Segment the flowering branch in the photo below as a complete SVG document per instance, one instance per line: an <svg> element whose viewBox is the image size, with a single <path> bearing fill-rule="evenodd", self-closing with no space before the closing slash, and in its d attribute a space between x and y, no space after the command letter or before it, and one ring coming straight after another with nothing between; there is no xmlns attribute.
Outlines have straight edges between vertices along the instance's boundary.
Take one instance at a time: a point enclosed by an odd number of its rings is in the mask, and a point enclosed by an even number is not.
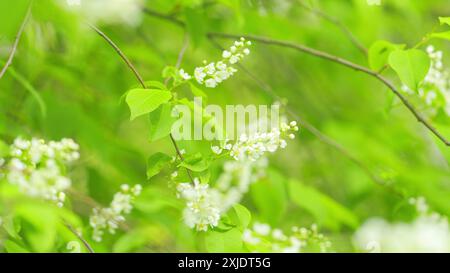
<svg viewBox="0 0 450 273"><path fill-rule="evenodd" d="M33 1L31 1L23 21L19 29L17 34L12 48L7 61L4 66L0 72L0 79L2 78L8 68L12 63L15 54L20 40L23 33L25 27L28 21L31 14L31 9Z"/></svg>
<svg viewBox="0 0 450 273"><path fill-rule="evenodd" d="M377 72L370 69L334 55L299 44L288 41L277 40L266 37L251 35L240 35L220 33L208 33L208 37L219 37L231 39L235 39L239 37L243 37L258 42L265 44L274 45L290 48L324 59L334 62L352 69L369 75L377 79L390 89L401 101L409 110L413 114L417 121L421 123L447 146L450 146L450 141L444 136L431 124L423 117L400 91L386 78Z"/></svg>
<svg viewBox="0 0 450 273"><path fill-rule="evenodd" d="M328 136L324 134L319 130L302 118L293 110L288 106L287 107L288 113L297 120L307 130L314 135L321 141L326 144L332 147L336 150L341 153L352 161L364 170L376 183L381 185L385 185L386 183L380 179L374 174L371 171L369 167L365 166L363 162L362 162L348 151L340 144ZM173 16L164 14L151 10L147 8L144 8L144 12L148 15L164 20L168 21L182 28L185 28L185 23L178 19ZM279 97L272 89L272 88L253 75L249 70L245 68L242 64L238 63L237 65L240 69L246 73L254 80L259 84L263 91L264 91L276 99L279 99ZM209 40L217 47L224 50L213 38L212 36L208 35Z"/></svg>
<svg viewBox="0 0 450 273"><path fill-rule="evenodd" d="M89 24L89 26L101 36L107 43L113 47L118 54L132 71L140 83L143 88L146 89L146 86L142 77L134 66L116 44L103 32L98 28L93 25ZM172 135L173 134L170 134L170 138L175 148L177 154L180 159L183 160L183 156L175 140ZM181 60L184 54L184 50L182 50L182 54L181 52L179 56L179 61L177 61L177 65L179 62L181 65ZM189 170L187 170L190 179L193 184L194 181L192 175L191 175Z"/></svg>
<svg viewBox="0 0 450 273"><path fill-rule="evenodd" d="M285 105L287 112L293 119L298 121L300 125L311 133L315 136L322 142L330 146L342 154L359 167L378 185L383 186L387 186L395 195L403 196L403 194L397 191L393 188L388 185L384 180L380 178L375 174L372 171L366 164L349 151L342 145L330 137L321 132L321 131L305 120L296 113L290 105ZM250 78L256 82L264 92L270 96L275 100L281 101L281 99L272 88L272 87L259 78L255 75L242 64L236 64L242 72L243 71L248 74ZM211 36L209 39L215 46L221 50L223 50L222 46L215 41Z"/></svg>

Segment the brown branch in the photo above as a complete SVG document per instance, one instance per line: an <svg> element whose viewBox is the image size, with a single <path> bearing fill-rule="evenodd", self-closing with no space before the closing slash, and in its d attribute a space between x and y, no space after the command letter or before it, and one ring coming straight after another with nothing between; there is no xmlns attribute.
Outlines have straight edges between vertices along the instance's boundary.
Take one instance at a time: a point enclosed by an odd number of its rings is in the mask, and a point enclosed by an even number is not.
<svg viewBox="0 0 450 273"><path fill-rule="evenodd" d="M98 28L95 26L91 24L88 25L95 31L114 48L114 49L127 65L134 74L137 79L144 89L146 88L144 81L140 74L139 74L137 70L131 62L116 44L103 32Z"/></svg>
<svg viewBox="0 0 450 273"><path fill-rule="evenodd" d="M31 9L33 1L31 1L29 5L25 16L17 33L15 39L14 43L8 58L4 66L0 72L0 80L4 75L5 73L8 68L12 63L14 57L20 40L26 25L30 17L31 13Z"/></svg>
<svg viewBox="0 0 450 273"><path fill-rule="evenodd" d="M327 14L304 3L303 0L296 0L296 1L300 6L309 11L317 16L322 18L327 21L337 26L349 39L355 46L359 50L365 55L367 55L368 51L366 47L360 42L356 36L354 36L352 32L339 20L338 19Z"/></svg>
<svg viewBox="0 0 450 273"><path fill-rule="evenodd" d="M88 251L90 253L95 253L93 249L90 245L82 236L82 235L77 232L69 223L65 222L64 223L64 224L68 229L69 230L80 240Z"/></svg>
<svg viewBox="0 0 450 273"><path fill-rule="evenodd" d="M423 117L400 91L386 78L379 74L379 73L368 68L354 63L350 61L331 54L288 41L283 41L255 35L240 35L220 33L208 33L208 37L220 37L230 39L237 39L241 37L266 44L279 46L294 49L310 55L334 62L352 69L369 75L377 79L390 89L401 101L405 105L418 121L424 125L431 132L443 142L446 146L450 146L450 142L431 124Z"/></svg>
<svg viewBox="0 0 450 273"><path fill-rule="evenodd" d="M146 86L143 80L143 79L137 70L122 51L120 49L108 36L99 29L96 27L92 25L89 26L94 30L109 44L113 47L118 54L132 71L144 89L146 88ZM183 156L175 140L172 135L171 133L170 136L171 140L180 159L183 160ZM176 62L181 64L181 60L184 54L185 49L182 49L182 53L179 54L179 61ZM193 184L194 180L189 170L187 169L188 174L190 179Z"/></svg>

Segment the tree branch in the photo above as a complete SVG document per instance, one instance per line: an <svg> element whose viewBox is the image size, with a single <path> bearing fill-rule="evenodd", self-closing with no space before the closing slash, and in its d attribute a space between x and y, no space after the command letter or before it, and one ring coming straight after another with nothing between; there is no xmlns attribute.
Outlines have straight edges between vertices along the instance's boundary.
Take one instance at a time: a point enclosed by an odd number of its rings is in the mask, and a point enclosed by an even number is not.
<svg viewBox="0 0 450 273"><path fill-rule="evenodd" d="M288 104L286 107L287 113L297 121L298 121L300 125L315 136L322 142L330 146L342 154L359 167L377 184L383 186L388 186L386 182L373 173L371 169L362 161L350 152L343 146L335 140L324 134L318 129L298 115ZM239 62L237 66L253 80L254 80L261 89L267 94L276 100L281 100L281 99L272 88L272 87L260 79ZM210 40L215 46L221 50L223 49L214 39L210 38ZM393 189L394 188L389 187L390 190L398 195L401 195Z"/></svg>
<svg viewBox="0 0 450 273"><path fill-rule="evenodd" d="M377 72L363 66L354 63L350 61L331 54L288 41L283 41L255 35L240 35L210 32L207 36L212 37L220 37L230 39L236 39L243 37L247 39L265 44L285 47L297 50L310 55L334 62L352 69L369 75L377 79L390 89L401 101L405 105L418 121L424 125L431 132L447 146L450 146L450 142L430 123L423 117L400 91L386 78L381 75Z"/></svg>
<svg viewBox="0 0 450 273"><path fill-rule="evenodd" d="M20 40L26 25L28 21L31 14L31 9L33 1L31 1L28 7L26 14L16 35L14 43L8 58L4 66L0 72L0 80L4 75L5 73L8 68L12 63L14 57Z"/></svg>
<svg viewBox="0 0 450 273"><path fill-rule="evenodd" d="M88 251L90 253L95 253L93 249L87 241L68 223L64 221L64 224L67 228L69 230L80 240Z"/></svg>

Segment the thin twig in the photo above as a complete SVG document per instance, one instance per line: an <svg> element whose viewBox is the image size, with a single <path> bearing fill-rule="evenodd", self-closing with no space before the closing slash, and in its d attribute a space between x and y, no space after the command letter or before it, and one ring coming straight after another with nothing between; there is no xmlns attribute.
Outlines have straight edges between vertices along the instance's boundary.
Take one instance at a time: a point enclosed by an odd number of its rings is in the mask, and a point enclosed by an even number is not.
<svg viewBox="0 0 450 273"><path fill-rule="evenodd" d="M354 36L352 32L339 20L338 19L327 14L304 3L303 0L296 0L297 3L305 9L309 11L317 16L322 18L337 26L349 39L355 46L359 50L365 55L367 55L368 51L366 47L360 42L356 36Z"/></svg>
<svg viewBox="0 0 450 273"><path fill-rule="evenodd" d="M143 79L129 59L127 57L115 43L103 32L98 28L95 26L91 24L88 25L94 30L114 48L114 49L127 65L134 74L144 89L146 88L145 84Z"/></svg>
<svg viewBox="0 0 450 273"><path fill-rule="evenodd" d="M184 34L183 43L182 47L178 55L178 57L176 62L176 66L175 66L177 69L180 68L184 55L189 45L189 37L186 32ZM172 142L181 161L184 161L184 158L172 134L170 134L170 138ZM186 171L192 183L194 180L191 171L187 168L186 167ZM167 84L167 79L165 84Z"/></svg>
<svg viewBox="0 0 450 273"><path fill-rule="evenodd" d="M69 223L65 222L64 223L64 224L68 229L69 230L80 240L88 251L90 253L95 253L93 249L90 245L81 235L81 234L74 229Z"/></svg>
<svg viewBox="0 0 450 273"><path fill-rule="evenodd" d="M321 131L301 118L291 109L289 109L290 115L297 119L303 126L320 140L325 143L331 146L341 153L346 156L354 162L359 166L363 166L364 164L356 158L341 145L329 137L320 132ZM149 9L143 9L148 15L156 17L174 23L179 26L184 28L185 26L184 22L181 21L172 16L163 14ZM255 76L247 69L240 64L237 65L262 87L261 88L275 98L279 98L279 96L272 90L270 86L263 82ZM385 183L379 180L366 166L362 168L379 184ZM223 49L212 37L213 36L208 35L209 40L213 42L218 48Z"/></svg>
<svg viewBox="0 0 450 273"><path fill-rule="evenodd" d="M99 29L96 27L92 25L90 25L92 29L96 31L105 41L113 47L118 54L132 71L144 89L146 88L146 86L143 80L143 79L137 70L122 51L120 49L108 36ZM175 140L172 135L171 133L170 136L171 140L180 159L183 160L183 156ZM188 171L189 177L192 183L194 183L194 180L188 169ZM181 64L181 58L183 57L184 53L179 55L180 60L176 62ZM183 52L186 50L182 50Z"/></svg>
<svg viewBox="0 0 450 273"><path fill-rule="evenodd" d="M237 39L241 37L265 44L290 48L324 59L337 63L357 71L359 71L369 75L377 79L390 89L394 93L416 118L418 122L422 123L430 131L443 142L446 146L450 146L450 141L445 138L438 130L423 117L400 91L386 78L374 71L366 67L354 63L350 61L328 53L299 44L288 41L283 41L255 35L240 35L221 33L214 33L212 32L207 34L210 37L219 37L231 39Z"/></svg>
<svg viewBox="0 0 450 273"><path fill-rule="evenodd" d="M23 21L16 35L14 43L8 58L4 66L0 72L0 79L2 78L8 68L12 63L14 57L17 50L18 45L26 25L30 17L31 13L31 9L33 1L31 1L29 5L25 16Z"/></svg>

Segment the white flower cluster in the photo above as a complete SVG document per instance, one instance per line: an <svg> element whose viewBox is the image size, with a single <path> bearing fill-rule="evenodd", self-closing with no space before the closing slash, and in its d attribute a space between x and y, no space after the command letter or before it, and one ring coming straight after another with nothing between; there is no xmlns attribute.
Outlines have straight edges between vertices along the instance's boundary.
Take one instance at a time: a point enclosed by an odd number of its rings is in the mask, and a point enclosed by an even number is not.
<svg viewBox="0 0 450 273"><path fill-rule="evenodd" d="M434 47L431 45L427 47L427 52L429 56L431 61L431 65L429 70L424 80L421 84L418 90L419 97L425 102L426 105L430 106L432 111L436 113L436 109L442 108L446 113L446 114L450 116L450 71L444 67L442 59L443 59L443 51L436 51ZM414 92L409 89L405 84L402 88L405 92L412 94Z"/></svg>
<svg viewBox="0 0 450 273"><path fill-rule="evenodd" d="M218 225L220 219L219 198L216 191L210 189L208 184L204 184L199 182L198 178L194 178L194 184L190 183L181 183L177 185L177 196L184 199L186 202L186 207L183 212L183 218L185 222L189 227L194 228L198 231L207 231L209 227L214 227Z"/></svg>
<svg viewBox="0 0 450 273"><path fill-rule="evenodd" d="M291 228L292 233L288 236L280 229L272 229L268 224L260 223L254 223L253 228L244 230L242 239L253 252L273 252L294 253L298 253L308 247L311 248L316 245L321 252L327 252L331 246L331 242L322 234L318 233L317 226L313 225L309 228L300 228L295 226Z"/></svg>
<svg viewBox="0 0 450 273"><path fill-rule="evenodd" d="M89 221L90 225L93 229L93 233L92 238L99 243L102 239L105 229L107 229L110 234L114 234L120 223L124 222L125 220L124 214L129 214L133 208L132 203L136 197L141 193L142 187L139 183L132 187L124 183L121 187L121 191L115 194L111 203L109 207L105 208L94 208L93 213L90 217Z"/></svg>
<svg viewBox="0 0 450 273"><path fill-rule="evenodd" d="M219 154L226 150L230 150L230 156L239 161L246 160L255 161L267 152L273 153L280 148L286 148L287 143L284 137L287 137L294 140L295 136L291 131L298 131L299 129L295 121L291 121L289 124L282 122L280 128L273 128L269 133L262 133L256 132L248 136L245 133L241 134L239 138L233 146L226 142L221 147L213 146L212 149L214 153Z"/></svg>
<svg viewBox="0 0 450 273"><path fill-rule="evenodd" d="M413 222L409 223L402 222L398 223L390 223L380 218L372 218L365 222L362 226L355 234L353 239L356 247L364 251L373 252L385 252L389 253L404 252L450 252L450 231L447 219L436 213L429 212L425 201L423 197L415 199L411 199L411 203L415 205L420 215Z"/></svg>
<svg viewBox="0 0 450 273"><path fill-rule="evenodd" d="M224 163L223 171L218 178L214 187L214 189L218 191L220 195L220 208L221 212L225 212L234 205L240 202L244 194L248 192L250 185L265 176L265 171L268 165L268 160L266 157L262 157L255 161L239 161L231 160Z"/></svg>
<svg viewBox="0 0 450 273"><path fill-rule="evenodd" d="M190 183L180 183L177 187L177 196L186 200L186 206L183 212L183 219L188 226L199 231L205 231L210 227L212 228L217 226L222 214L229 210L232 206L240 202L244 194L248 192L250 184L255 182L265 175L265 170L268 164L267 158L262 158L254 162L228 161L224 163L224 171L221 173L213 187L208 184L201 184L198 179L194 179L194 184ZM178 177L178 172L176 171L171 174L171 178Z"/></svg>
<svg viewBox="0 0 450 273"><path fill-rule="evenodd" d="M66 2L63 6L70 10L80 13L93 23L112 24L117 24L124 23L131 26L136 26L141 22L142 16L142 10L143 0L66 0Z"/></svg>
<svg viewBox="0 0 450 273"><path fill-rule="evenodd" d="M222 52L222 60L215 62L210 62L204 61L204 66L195 68L194 72L194 76L196 80L199 84L204 84L208 88L215 88L218 84L232 76L238 70L232 66L240 61L246 55L250 53L248 46L250 46L252 42L244 40L246 38L240 38L240 40L235 42L229 49ZM180 76L185 80L191 79L192 77L182 69L179 72Z"/></svg>
<svg viewBox="0 0 450 273"><path fill-rule="evenodd" d="M63 206L65 195L64 191L71 186L71 180L64 175L66 164L74 161L79 158L79 145L71 139L63 139L59 142L51 141L47 143L43 140L34 138L31 140L26 140L18 137L10 147L10 157L7 162L2 162L5 164L6 178L11 184L17 185L20 191L30 196L52 201L56 202L59 207Z"/></svg>

